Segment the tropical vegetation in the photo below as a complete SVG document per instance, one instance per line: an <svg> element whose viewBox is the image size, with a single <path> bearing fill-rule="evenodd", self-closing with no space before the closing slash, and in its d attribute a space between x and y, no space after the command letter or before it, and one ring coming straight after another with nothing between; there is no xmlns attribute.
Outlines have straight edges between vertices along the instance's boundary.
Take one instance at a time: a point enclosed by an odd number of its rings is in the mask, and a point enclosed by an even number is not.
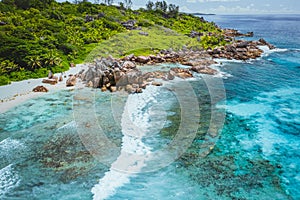
<svg viewBox="0 0 300 200"><path fill-rule="evenodd" d="M92 3L86 0L60 3L53 0L1 0L0 5L0 85L7 84L11 81L15 81L46 76L49 69L55 72L61 72L67 70L71 63L81 63L93 52L93 56L97 52L102 56L110 54L118 58L129 53L142 54L150 54L165 48L171 48L179 49L184 46L188 48L208 48L225 44L222 32L214 23L207 22L198 17L189 14L179 13L179 7L173 4L168 4L164 1L148 2L146 6L137 10L132 10L132 0L126 0L115 5L112 0L106 0L102 3L96 0ZM128 30L121 24L133 19L135 27L141 27L142 31L150 32L150 37L146 39L141 39L138 30ZM201 32L202 37L194 38L188 37L191 31ZM106 48L102 52L100 47Z"/></svg>

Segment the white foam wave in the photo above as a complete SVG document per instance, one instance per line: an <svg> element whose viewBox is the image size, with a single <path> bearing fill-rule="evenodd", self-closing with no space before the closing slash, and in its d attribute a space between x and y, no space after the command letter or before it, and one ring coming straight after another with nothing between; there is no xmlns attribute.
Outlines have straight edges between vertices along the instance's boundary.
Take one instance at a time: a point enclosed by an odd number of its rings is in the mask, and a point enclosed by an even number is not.
<svg viewBox="0 0 300 200"><path fill-rule="evenodd" d="M9 138L6 138L6 139L0 142L0 159L1 161L0 166L4 167L2 166L13 162L22 156L22 152L25 150L26 146L21 142L20 141Z"/></svg>
<svg viewBox="0 0 300 200"><path fill-rule="evenodd" d="M222 62L220 62L217 64L211 65L210 68L217 70L217 74L216 74L212 77L219 78L227 79L234 76L229 73L222 71L221 66L222 66Z"/></svg>
<svg viewBox="0 0 300 200"><path fill-rule="evenodd" d="M151 119L151 117L154 113L153 109L157 106L156 95L158 95L159 91L158 87L150 86L141 94L129 95L122 116L121 123L123 136L121 152L118 158L111 166L110 170L106 172L103 178L99 180L99 183L92 188L92 192L94 195L94 200L99 200L106 199L115 194L117 189L130 182L130 178L142 170L142 168L146 166L146 162L149 158L147 155L151 152L151 148L144 144L142 140L149 132L151 129L151 134L162 129L166 120L166 116L164 113L160 113L161 119ZM162 123L157 123L159 121Z"/></svg>
<svg viewBox="0 0 300 200"><path fill-rule="evenodd" d="M222 64L223 63L244 63L248 61L246 61L233 59L219 58L213 60L217 62L218 63L214 65L221 66Z"/></svg>
<svg viewBox="0 0 300 200"><path fill-rule="evenodd" d="M4 139L4 140L0 142L0 146L1 150L14 148L23 147L25 146L20 142L20 141L9 138L8 138Z"/></svg>
<svg viewBox="0 0 300 200"><path fill-rule="evenodd" d="M263 52L262 56L268 56L272 53L279 52L284 52L288 51L288 49L282 48L269 49L269 47L267 46L259 46L260 49L264 51Z"/></svg>
<svg viewBox="0 0 300 200"><path fill-rule="evenodd" d="M9 165L1 169L0 170L0 198L4 198L6 194L10 192L11 190L19 185L20 181L20 179L17 173L13 168L12 164Z"/></svg>
<svg viewBox="0 0 300 200"><path fill-rule="evenodd" d="M77 127L77 125L75 121L72 121L66 124L61 127L60 127L56 130L59 131L67 129L76 129Z"/></svg>

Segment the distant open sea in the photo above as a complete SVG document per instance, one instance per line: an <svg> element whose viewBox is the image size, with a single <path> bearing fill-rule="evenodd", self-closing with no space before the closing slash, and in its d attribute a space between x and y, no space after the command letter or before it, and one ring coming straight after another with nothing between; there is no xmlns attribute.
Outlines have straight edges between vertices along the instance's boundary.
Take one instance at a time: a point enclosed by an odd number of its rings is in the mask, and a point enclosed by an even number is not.
<svg viewBox="0 0 300 200"><path fill-rule="evenodd" d="M223 80L227 97L220 102L212 103L204 77L197 77L188 81L192 87L199 105L200 117L197 136L180 159L151 172L151 165L156 166L157 163L146 162L126 163L126 153L130 152L143 157L166 146L176 139L174 135L180 128L180 116L184 116L181 102L171 88L177 84L182 86L182 82L178 80L172 83L164 83L170 88L149 86L145 92L139 95L126 95L106 93L89 89L53 92L38 98L30 100L0 115L0 199L7 200L37 199L50 200L57 199L62 200L85 199L136 200L219 199L300 199L300 30L300 15L216 15L203 17L209 21L213 21L222 28L233 28L243 32L254 31L254 39L263 38L278 47L274 50L266 50L262 58L245 62L220 60L221 64L217 66L224 74L215 78ZM79 133L78 124L86 114L96 118L98 125L112 143L119 147L119 152L110 154L110 158L102 162L89 154ZM211 119L212 109L225 109L224 127L219 131L219 139L206 157L199 156ZM77 97L78 93L91 97L93 101L91 105L83 103L82 99ZM185 121L187 126L193 122L194 116ZM83 107L92 108L90 113L84 113ZM138 135L130 134L138 126ZM134 170L122 171L134 165ZM119 160L124 159L124 166L120 166ZM131 122L136 127L128 127ZM161 162L168 159L162 157ZM92 126L92 122L85 127Z"/></svg>

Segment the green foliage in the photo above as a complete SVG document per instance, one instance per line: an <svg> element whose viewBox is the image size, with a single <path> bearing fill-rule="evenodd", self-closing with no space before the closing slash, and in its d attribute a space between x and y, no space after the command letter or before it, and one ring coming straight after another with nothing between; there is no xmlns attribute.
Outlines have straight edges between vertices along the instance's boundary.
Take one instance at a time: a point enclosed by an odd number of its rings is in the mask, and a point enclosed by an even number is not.
<svg viewBox="0 0 300 200"><path fill-rule="evenodd" d="M81 1L77 1L73 4L68 2L58 3L53 0L1 0L0 5L0 84L7 84L10 80L14 81L32 78L42 77L46 76L49 69L55 72L60 72L68 69L70 62L79 63L84 61L88 57L94 57L98 55L107 55L111 54L118 57L133 53L137 55L144 55L157 52L162 49L180 49L184 46L199 48L207 48L225 44L221 31L212 23L206 22L195 16L184 14L179 14L179 7L172 4L169 5L164 1L154 3L150 1L147 4L147 10L143 9L135 11L131 10L132 1L124 1L121 7L111 5L113 1L104 1L109 5L101 4L97 1L93 4L85 0ZM137 30L131 31L127 30L120 24L129 20L135 20L137 26L142 27L143 31L149 32L149 36L140 35ZM187 37L192 30L200 32L204 34L200 41Z"/></svg>
<svg viewBox="0 0 300 200"><path fill-rule="evenodd" d="M191 47L196 47L201 48L200 44L197 40L184 35L178 33L170 29L164 27L158 26L144 27L141 31L147 32L149 36L146 36L139 34L140 30L136 30L115 35L115 36L108 40L106 40L101 43L99 43L87 57L85 61L90 62L94 60L98 56L106 57L109 55L116 57L120 57L131 54L140 55L158 54L160 50L172 48L174 50L180 50L184 46Z"/></svg>
<svg viewBox="0 0 300 200"><path fill-rule="evenodd" d="M10 79L9 78L7 75L0 75L0 87L2 85L6 85L11 83Z"/></svg>

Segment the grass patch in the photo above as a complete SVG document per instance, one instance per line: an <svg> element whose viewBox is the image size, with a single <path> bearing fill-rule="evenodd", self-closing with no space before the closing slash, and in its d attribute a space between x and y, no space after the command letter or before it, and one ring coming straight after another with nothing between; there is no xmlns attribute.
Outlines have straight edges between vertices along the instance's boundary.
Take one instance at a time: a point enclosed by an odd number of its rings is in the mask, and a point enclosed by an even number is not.
<svg viewBox="0 0 300 200"><path fill-rule="evenodd" d="M114 57L120 57L128 55L133 53L137 56L142 55L157 54L160 50L172 48L174 50L179 50L183 48L183 46L190 47L196 47L201 48L201 44L195 39L189 37L185 35L179 34L173 30L158 26L152 26L150 27L146 27L141 30L137 30L129 31L115 35L110 39L103 42L97 45L86 58L84 62L89 62L93 61L97 56L106 57L110 55ZM138 33L142 31L149 34L147 37Z"/></svg>

